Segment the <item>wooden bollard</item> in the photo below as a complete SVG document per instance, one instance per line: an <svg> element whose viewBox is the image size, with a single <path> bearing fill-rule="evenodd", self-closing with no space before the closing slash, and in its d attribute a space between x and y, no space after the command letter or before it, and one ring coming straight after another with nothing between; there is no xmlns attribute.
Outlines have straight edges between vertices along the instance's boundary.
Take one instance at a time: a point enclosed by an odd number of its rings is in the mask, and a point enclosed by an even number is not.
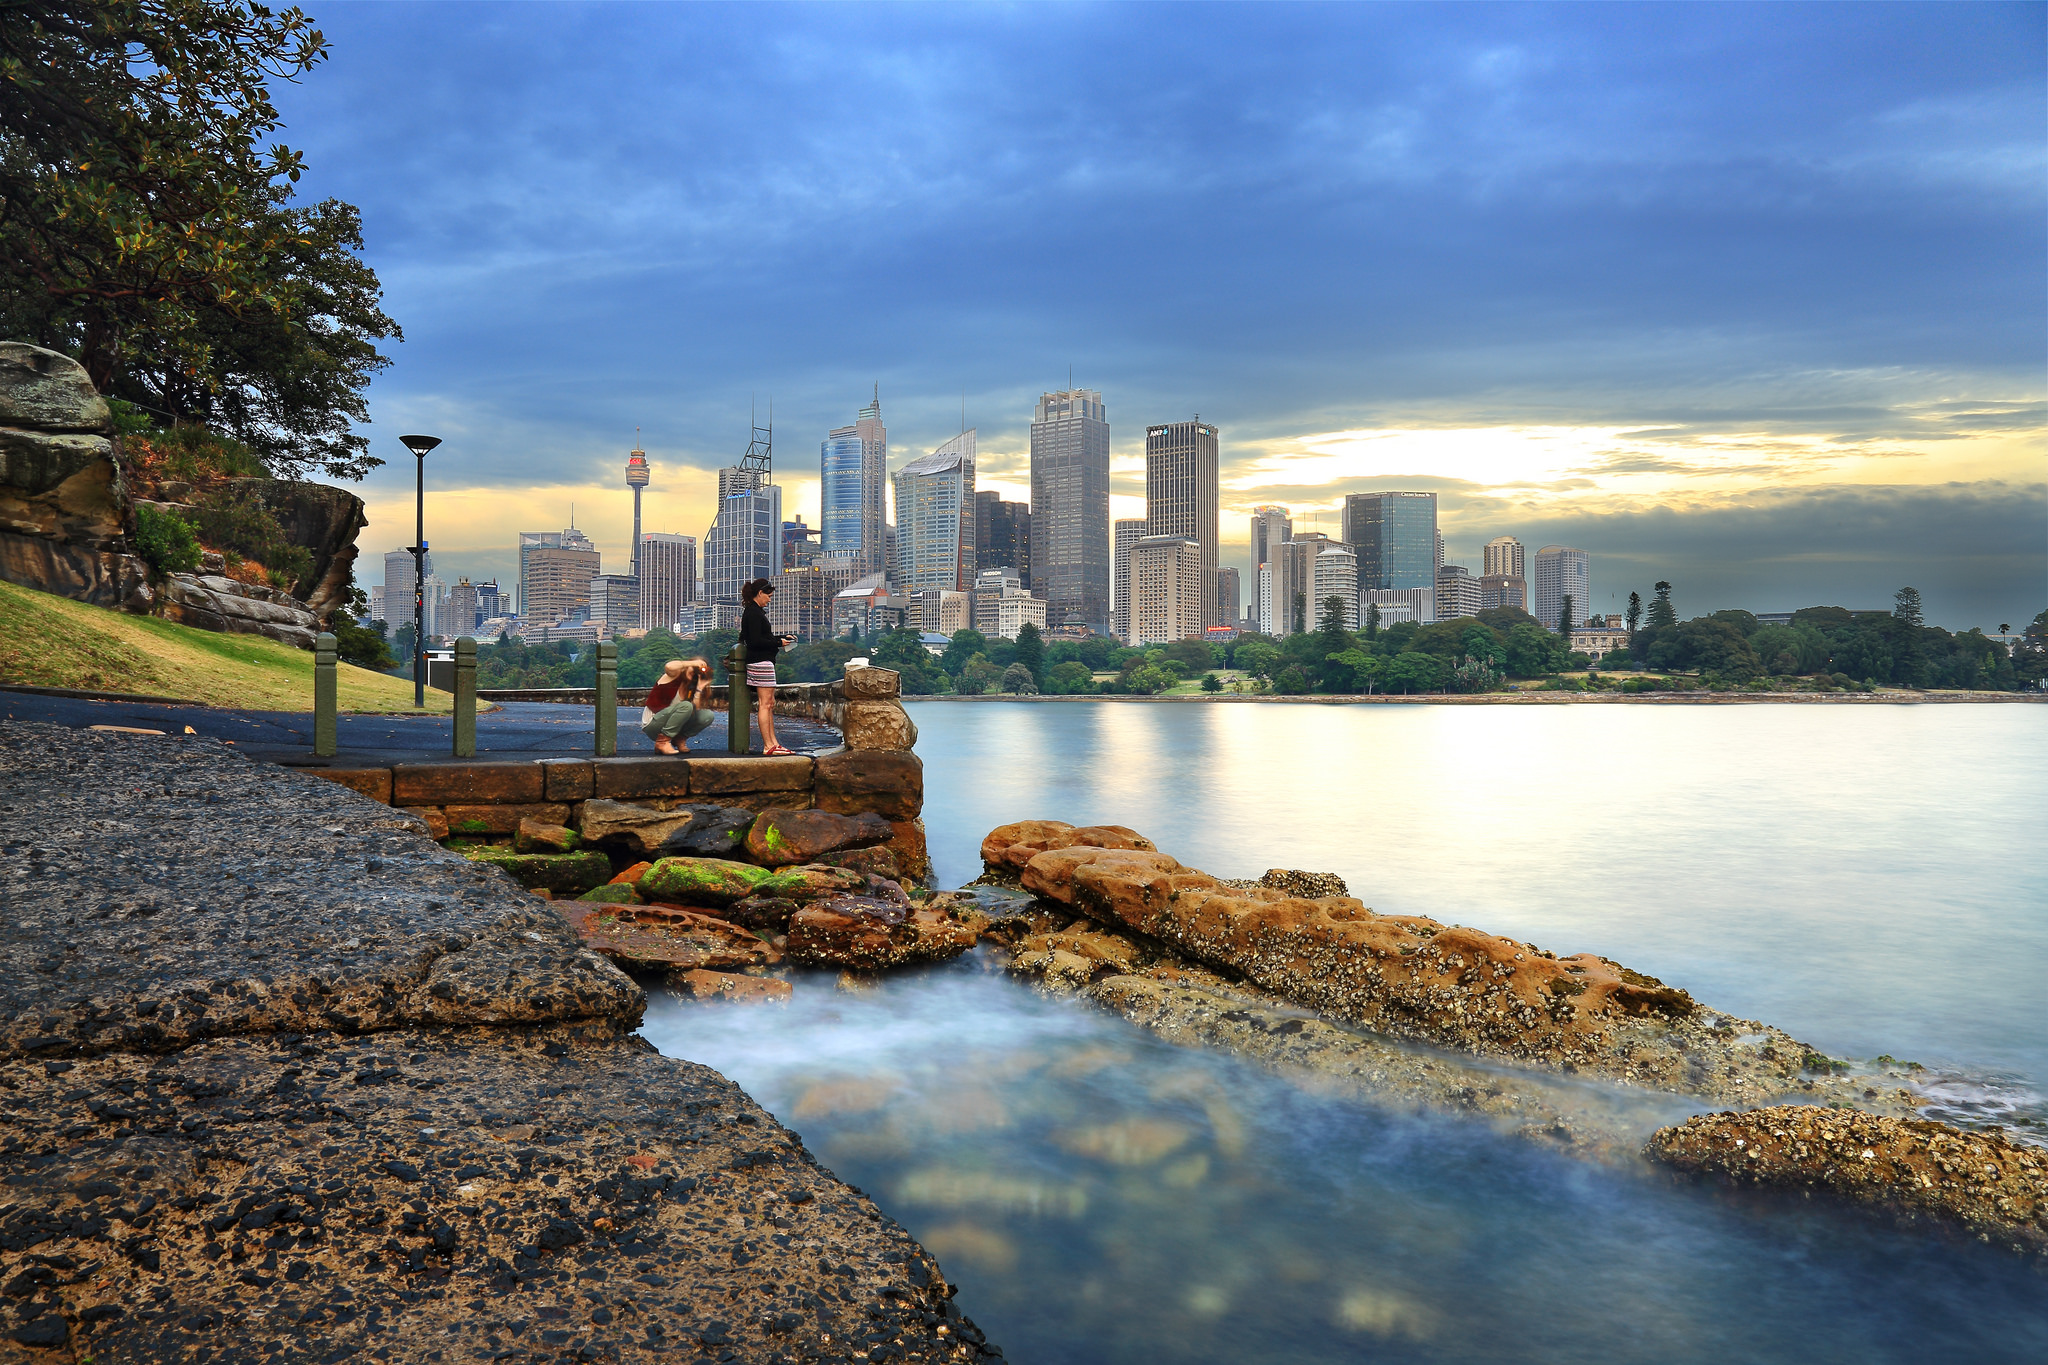
<svg viewBox="0 0 2048 1365"><path fill-rule="evenodd" d="M729 721L728 732L728 751L734 754L746 754L751 748L751 726L749 714L752 708L751 690L746 683L743 651L738 645L724 659L728 675Z"/></svg>
<svg viewBox="0 0 2048 1365"><path fill-rule="evenodd" d="M314 674L314 724L313 751L315 757L330 758L338 753L338 706L337 639L332 632L320 632L314 642L315 667Z"/></svg>
<svg viewBox="0 0 2048 1365"><path fill-rule="evenodd" d="M618 705L617 700L617 643L607 641L596 644L595 737L595 752L597 757L613 757L617 752Z"/></svg>
<svg viewBox="0 0 2048 1365"><path fill-rule="evenodd" d="M477 702L476 678L477 662L477 643L473 637L464 636L457 639L454 645L453 664L453 757L470 758L476 755L476 724Z"/></svg>

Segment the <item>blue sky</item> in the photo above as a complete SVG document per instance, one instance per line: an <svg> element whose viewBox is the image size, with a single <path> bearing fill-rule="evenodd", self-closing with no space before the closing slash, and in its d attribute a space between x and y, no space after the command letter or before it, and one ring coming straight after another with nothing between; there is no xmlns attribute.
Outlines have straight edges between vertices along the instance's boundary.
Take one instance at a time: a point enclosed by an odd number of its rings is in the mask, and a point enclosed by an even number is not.
<svg viewBox="0 0 2048 1365"><path fill-rule="evenodd" d="M779 469L793 505L814 505L818 441L880 386L894 469L969 423L979 428L984 484L1023 494L1031 401L1068 378L1105 392L1116 451L1117 516L1141 507L1143 425L1199 412L1224 434L1224 562L1245 564L1243 508L1278 500L1306 523L1364 487L1437 488L1452 559L1470 563L1492 534L1591 550L1596 607L1668 577L1684 610L1880 604L1909 581L1950 626L2027 620L2048 601L2043 372L2048 356L2048 54L2042 6L783 6L315 5L335 58L283 96L288 142L308 153L307 189L362 206L370 254L408 338L372 391L373 431L391 465L366 483L372 553L409 540L411 472L393 438L406 429L442 434L429 533L444 571L510 573L512 532L578 520L623 567L631 508L618 474L637 427L655 469L647 526L701 535L710 518L710 472L745 446L749 400L774 401Z"/></svg>

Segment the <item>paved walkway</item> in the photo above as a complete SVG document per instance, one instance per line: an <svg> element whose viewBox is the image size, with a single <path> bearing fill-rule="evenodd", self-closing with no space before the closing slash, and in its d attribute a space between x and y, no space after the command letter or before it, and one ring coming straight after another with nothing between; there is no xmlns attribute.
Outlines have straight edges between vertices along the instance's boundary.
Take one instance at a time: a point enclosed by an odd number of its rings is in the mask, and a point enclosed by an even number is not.
<svg viewBox="0 0 2048 1365"><path fill-rule="evenodd" d="M325 766L311 754L313 716L309 713L244 710L149 702L97 701L0 690L0 718L54 724L80 729L103 724L181 734L189 727L198 734L229 742L255 760L297 766ZM591 756L595 746L595 715L592 707L540 702L512 702L477 717L477 758ZM374 766L452 758L452 718L445 716L343 714L338 718L339 764ZM777 717L777 736L791 749L815 754L838 746L838 732L823 724ZM639 707L620 708L618 753L651 755L656 749L639 729ZM721 722L690 740L691 752L726 753L726 726ZM759 753L760 739L756 728L753 752Z"/></svg>

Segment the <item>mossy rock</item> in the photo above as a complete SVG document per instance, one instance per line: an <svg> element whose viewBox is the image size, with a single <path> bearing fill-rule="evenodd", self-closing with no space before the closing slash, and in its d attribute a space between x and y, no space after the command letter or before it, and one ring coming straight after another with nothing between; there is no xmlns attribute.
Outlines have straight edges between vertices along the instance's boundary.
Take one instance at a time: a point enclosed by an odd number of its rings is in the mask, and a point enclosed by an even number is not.
<svg viewBox="0 0 2048 1365"><path fill-rule="evenodd" d="M611 863L601 852L589 851L561 854L521 854L504 845L489 845L461 850L468 859L501 867L523 886L532 889L579 893L607 883L612 875Z"/></svg>
<svg viewBox="0 0 2048 1365"><path fill-rule="evenodd" d="M773 875L768 868L721 859L689 857L671 857L658 860L644 875L639 884L642 896L651 901L718 906L722 907L755 894Z"/></svg>
<svg viewBox="0 0 2048 1365"><path fill-rule="evenodd" d="M577 898L581 901L616 904L640 904L640 898L632 884L608 883L594 888Z"/></svg>

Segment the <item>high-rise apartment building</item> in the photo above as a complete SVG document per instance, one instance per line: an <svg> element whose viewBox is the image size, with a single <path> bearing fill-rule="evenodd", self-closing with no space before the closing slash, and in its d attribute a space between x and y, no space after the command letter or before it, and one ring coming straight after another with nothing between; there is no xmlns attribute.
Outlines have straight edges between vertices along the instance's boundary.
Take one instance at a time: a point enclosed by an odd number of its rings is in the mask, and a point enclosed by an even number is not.
<svg viewBox="0 0 2048 1365"><path fill-rule="evenodd" d="M555 625L588 612L592 582L600 570L600 555L595 551L545 544L521 546L523 619L533 626Z"/></svg>
<svg viewBox="0 0 2048 1365"><path fill-rule="evenodd" d="M816 528L810 528L799 515L795 521L784 521L782 528L782 559L785 570L809 566L821 561L821 548L809 538L818 534Z"/></svg>
<svg viewBox="0 0 2048 1365"><path fill-rule="evenodd" d="M822 551L826 556L844 559L864 574L886 571L885 545L887 436L879 410L879 389L877 384L873 402L861 409L854 424L831 431L821 447L821 495Z"/></svg>
<svg viewBox="0 0 2048 1365"><path fill-rule="evenodd" d="M1436 494L1421 492L1371 492L1346 496L1343 517L1343 538L1356 552L1360 589L1425 589L1433 601L1437 568L1442 559L1436 519Z"/></svg>
<svg viewBox="0 0 2048 1365"><path fill-rule="evenodd" d="M849 571L827 568L814 562L807 566L789 567L771 576L775 589L767 609L771 627L776 633L792 635L801 643L830 638L832 634L832 613L837 594L852 582Z"/></svg>
<svg viewBox="0 0 2048 1365"><path fill-rule="evenodd" d="M1272 633L1271 622L1274 618L1273 593L1274 571L1272 563L1268 562L1256 566L1253 604L1250 614L1253 629L1265 633Z"/></svg>
<svg viewBox="0 0 2048 1365"><path fill-rule="evenodd" d="M975 430L969 429L895 474L897 549L897 571L891 581L905 593L933 589L963 592L971 588L976 571L975 493Z"/></svg>
<svg viewBox="0 0 2048 1365"><path fill-rule="evenodd" d="M603 627L602 636L609 638L638 627L641 617L640 582L634 575L600 574L591 578L588 620Z"/></svg>
<svg viewBox="0 0 2048 1365"><path fill-rule="evenodd" d="M1574 547L1545 546L1537 551L1533 576L1534 596L1533 613L1546 629L1559 630L1565 596L1572 599L1572 620L1563 624L1566 632L1592 615L1590 587L1590 566L1588 552Z"/></svg>
<svg viewBox="0 0 2048 1365"><path fill-rule="evenodd" d="M512 609L510 601L502 591L494 578L476 584L480 621L510 616Z"/></svg>
<svg viewBox="0 0 2048 1365"><path fill-rule="evenodd" d="M413 622L415 606L415 558L408 550L386 552L384 559L384 608L387 613L386 619L392 627ZM433 556L429 553L423 556L427 574L433 574Z"/></svg>
<svg viewBox="0 0 2048 1365"><path fill-rule="evenodd" d="M1269 546L1269 581L1266 596L1271 618L1265 629L1270 635L1283 636L1315 629L1317 609L1314 599L1314 573L1317 555L1324 545L1333 543L1324 538L1311 539L1303 538Z"/></svg>
<svg viewBox="0 0 2048 1365"><path fill-rule="evenodd" d="M1269 562L1271 546L1286 542L1292 538L1291 516L1287 507L1275 505L1261 505L1253 508L1250 520L1250 533L1252 564L1254 570L1261 564Z"/></svg>
<svg viewBox="0 0 2048 1365"><path fill-rule="evenodd" d="M1239 572L1234 566L1218 570L1217 609L1219 619L1218 624L1236 628L1240 623L1240 581Z"/></svg>
<svg viewBox="0 0 2048 1365"><path fill-rule="evenodd" d="M1503 535L1488 541L1483 548L1481 576L1509 576L1526 578L1524 545L1512 536Z"/></svg>
<svg viewBox="0 0 2048 1365"><path fill-rule="evenodd" d="M1443 621L1475 616L1484 606L1481 580L1473 576L1465 566L1447 563L1438 569L1434 605L1436 620Z"/></svg>
<svg viewBox="0 0 2048 1365"><path fill-rule="evenodd" d="M1015 570L1026 589L1032 586L1030 566L1030 508L1028 503L1005 501L994 491L976 491L975 498L976 571L1006 567Z"/></svg>
<svg viewBox="0 0 2048 1365"><path fill-rule="evenodd" d="M465 575L449 591L446 605L439 623L442 635L457 636L471 635L481 619L478 590Z"/></svg>
<svg viewBox="0 0 2048 1365"><path fill-rule="evenodd" d="M1042 394L1035 407L1031 431L1032 587L1048 600L1048 618L1053 625L1084 624L1097 632L1108 630L1111 617L1111 557L1109 499L1110 432L1100 391L1074 389Z"/></svg>
<svg viewBox="0 0 2048 1365"><path fill-rule="evenodd" d="M1196 420L1148 426L1146 434L1146 536L1176 536L1194 540L1202 547L1204 566L1203 626L1222 624L1216 601L1219 546L1219 446L1216 427Z"/></svg>
<svg viewBox="0 0 2048 1365"><path fill-rule="evenodd" d="M524 617L532 617L532 606L529 587L528 556L530 550L541 548L562 548L562 532L520 532L518 538L519 560L520 569L517 590L516 610Z"/></svg>
<svg viewBox="0 0 2048 1365"><path fill-rule="evenodd" d="M1344 629L1351 630L1357 627L1358 585L1357 557L1350 547L1338 542L1326 542L1316 556L1313 571L1313 591L1308 624L1312 630L1320 628L1333 600L1340 615Z"/></svg>
<svg viewBox="0 0 2048 1365"><path fill-rule="evenodd" d="M692 536L655 532L642 535L637 558L639 572L640 628L674 630L684 611L697 597L697 538Z"/></svg>
<svg viewBox="0 0 2048 1365"><path fill-rule="evenodd" d="M1201 638L1206 630L1205 603L1213 592L1213 573L1204 566L1203 548L1198 541L1186 536L1146 536L1138 542L1132 553L1132 592L1131 629L1134 645L1164 644L1188 638Z"/></svg>
<svg viewBox="0 0 2048 1365"><path fill-rule="evenodd" d="M1114 522L1112 555L1114 599L1110 635L1127 646L1132 643L1132 596L1134 585L1132 574L1132 558L1138 542L1146 536L1146 522L1141 519L1121 519Z"/></svg>
<svg viewBox="0 0 2048 1365"><path fill-rule="evenodd" d="M1481 610L1508 607L1526 612L1528 608L1527 586L1526 579L1517 574L1502 574L1488 573L1479 578Z"/></svg>

